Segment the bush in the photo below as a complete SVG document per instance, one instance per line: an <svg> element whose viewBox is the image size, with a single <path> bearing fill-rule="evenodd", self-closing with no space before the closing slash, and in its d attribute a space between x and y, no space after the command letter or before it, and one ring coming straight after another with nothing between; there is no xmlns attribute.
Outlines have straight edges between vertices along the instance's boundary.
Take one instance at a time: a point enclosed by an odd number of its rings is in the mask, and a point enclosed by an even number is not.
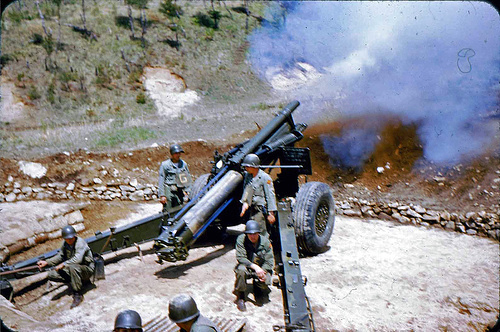
<svg viewBox="0 0 500 332"><path fill-rule="evenodd" d="M37 89L34 85L31 85L28 94L28 98L31 100L35 100L40 98L41 96Z"/></svg>
<svg viewBox="0 0 500 332"><path fill-rule="evenodd" d="M24 10L22 11L16 10L12 10L8 12L8 16L10 20L16 23L21 23L21 21L26 20L32 20L33 18L29 12Z"/></svg>
<svg viewBox="0 0 500 332"><path fill-rule="evenodd" d="M136 97L136 102L139 104L145 104L146 102L146 97L144 93L142 92L140 92Z"/></svg>
<svg viewBox="0 0 500 332"><path fill-rule="evenodd" d="M197 14L193 16L194 20L195 23L201 26L204 26L210 28L215 28L216 25L214 20L208 15L200 12L197 13Z"/></svg>

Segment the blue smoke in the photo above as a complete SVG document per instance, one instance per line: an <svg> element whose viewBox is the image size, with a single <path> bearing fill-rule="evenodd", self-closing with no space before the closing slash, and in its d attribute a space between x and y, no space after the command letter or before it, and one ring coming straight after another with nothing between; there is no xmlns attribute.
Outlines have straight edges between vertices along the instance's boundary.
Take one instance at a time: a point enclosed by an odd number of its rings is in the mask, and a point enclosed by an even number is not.
<svg viewBox="0 0 500 332"><path fill-rule="evenodd" d="M418 123L420 139L424 145L424 158L439 163L450 163L478 155L487 147L498 128L489 126L480 121L485 114L498 108L500 72L500 20L495 8L484 2L432 1L428 2L320 1L274 3L267 16L269 21L251 35L249 59L257 72L265 79L271 79L271 73L286 72L302 61L313 66L322 76L314 82L302 86L288 93L303 104L308 103L296 112L298 117L323 121L327 118L349 117L367 114L391 114L407 123Z"/></svg>

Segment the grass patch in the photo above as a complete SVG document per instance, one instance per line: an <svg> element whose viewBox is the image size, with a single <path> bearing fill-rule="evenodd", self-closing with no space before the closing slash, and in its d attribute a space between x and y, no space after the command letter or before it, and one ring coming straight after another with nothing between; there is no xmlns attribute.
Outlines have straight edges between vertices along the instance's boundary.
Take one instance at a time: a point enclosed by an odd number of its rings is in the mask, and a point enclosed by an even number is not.
<svg viewBox="0 0 500 332"><path fill-rule="evenodd" d="M108 131L97 132L97 140L95 141L95 145L100 148L107 147L116 147L122 144L127 143L132 143L136 144L140 142L155 138L158 136L156 132L148 128L136 126L135 127L123 128L114 128Z"/></svg>

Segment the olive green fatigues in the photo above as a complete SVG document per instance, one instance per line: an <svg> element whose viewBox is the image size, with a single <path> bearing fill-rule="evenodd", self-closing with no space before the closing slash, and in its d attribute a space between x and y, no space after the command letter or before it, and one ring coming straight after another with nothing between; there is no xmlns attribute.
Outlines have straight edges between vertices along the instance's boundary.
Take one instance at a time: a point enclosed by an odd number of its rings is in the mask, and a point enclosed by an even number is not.
<svg viewBox="0 0 500 332"><path fill-rule="evenodd" d="M261 229L261 235L268 237L266 215L271 211L277 212L276 199L273 182L270 176L265 172L260 169L255 177L253 177L249 174L245 179L245 185L242 197L240 201L242 203L248 203L250 212L249 211L250 218L258 222Z"/></svg>
<svg viewBox="0 0 500 332"><path fill-rule="evenodd" d="M192 180L187 163L181 159L178 163L174 163L170 158L161 163L159 171L158 197L166 196L168 202L163 206L164 211L173 207L183 204L185 193L189 193Z"/></svg>
<svg viewBox="0 0 500 332"><path fill-rule="evenodd" d="M75 292L80 292L84 283L85 282L90 280L94 273L95 265L92 252L85 240L76 236L76 242L71 246L64 242L59 252L53 257L47 260L48 266L55 266L61 263L64 263L64 267L58 271L54 270L49 271L48 276L49 280L61 282L69 283L71 288Z"/></svg>
<svg viewBox="0 0 500 332"><path fill-rule="evenodd" d="M200 314L196 319L191 327L190 332L220 332L216 324L204 316ZM185 332L187 331L181 328L179 332Z"/></svg>
<svg viewBox="0 0 500 332"><path fill-rule="evenodd" d="M246 280L255 276L254 270L250 267L252 263L256 264L266 271L267 277L265 282L261 282L258 278L254 277L254 287L256 286L265 292L269 291L268 285L271 283L271 276L273 271L274 261L274 257L271 244L268 238L261 235L259 235L259 239L256 245L251 242L245 234L240 234L237 239L236 244L236 258L238 263L234 269L236 275L235 288L235 292L246 292Z"/></svg>

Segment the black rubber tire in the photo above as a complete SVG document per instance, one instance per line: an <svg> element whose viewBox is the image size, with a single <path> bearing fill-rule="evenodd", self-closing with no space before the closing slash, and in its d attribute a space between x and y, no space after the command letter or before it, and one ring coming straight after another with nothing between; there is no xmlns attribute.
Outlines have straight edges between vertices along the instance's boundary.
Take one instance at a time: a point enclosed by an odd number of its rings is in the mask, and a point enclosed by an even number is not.
<svg viewBox="0 0 500 332"><path fill-rule="evenodd" d="M328 244L333 231L335 220L335 202L329 186L320 182L308 182L301 186L297 194L293 209L293 215L294 219L297 244L301 253L305 255L314 255L324 252L329 249Z"/></svg>
<svg viewBox="0 0 500 332"><path fill-rule="evenodd" d="M204 186L208 183L208 179L210 175L208 172L207 174L203 174L196 179L191 188L190 198L192 199L193 198L200 193Z"/></svg>

